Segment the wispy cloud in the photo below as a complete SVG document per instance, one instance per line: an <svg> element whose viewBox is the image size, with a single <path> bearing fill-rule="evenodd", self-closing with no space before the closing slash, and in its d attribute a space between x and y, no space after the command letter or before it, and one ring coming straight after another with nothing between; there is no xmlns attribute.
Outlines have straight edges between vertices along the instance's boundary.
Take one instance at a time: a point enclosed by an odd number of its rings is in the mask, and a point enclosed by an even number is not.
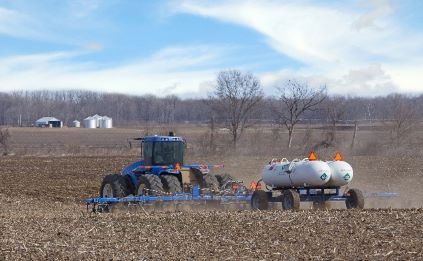
<svg viewBox="0 0 423 261"><path fill-rule="evenodd" d="M57 52L23 56L16 56L0 59L0 91L7 91L25 89L29 90L44 89L85 89L109 92L116 92L136 94L153 94L161 96L172 94L195 96L204 95L210 86L206 83L214 78L217 68L210 68L209 65L212 61L221 57L222 53L217 49L204 46L193 46L189 47L174 47L162 49L148 58L135 61L122 65L103 69L99 64L77 62L73 59L84 55L84 52Z"/></svg>
<svg viewBox="0 0 423 261"><path fill-rule="evenodd" d="M346 6L323 4L312 1L254 1L250 0L242 1L193 1L187 0L179 2L172 7L177 12L187 13L217 19L222 21L241 25L252 29L262 34L273 49L298 61L304 65L295 73L304 77L327 79L332 79L328 82L335 84L329 88L334 92L343 92L347 85L352 94L362 90L366 95L366 85L376 89L381 89L380 81L371 81L355 72L375 74L375 63L378 75L385 75L382 82L385 89L409 91L423 91L423 75L403 70L398 64L408 64L423 71L423 59L414 57L423 57L423 50L418 46L423 46L423 38L420 32L411 33L389 15L396 9L390 2L381 0L372 0L364 10ZM407 82L402 81L404 72L409 77ZM270 71L265 77L269 78ZM281 75L278 71L274 75Z"/></svg>

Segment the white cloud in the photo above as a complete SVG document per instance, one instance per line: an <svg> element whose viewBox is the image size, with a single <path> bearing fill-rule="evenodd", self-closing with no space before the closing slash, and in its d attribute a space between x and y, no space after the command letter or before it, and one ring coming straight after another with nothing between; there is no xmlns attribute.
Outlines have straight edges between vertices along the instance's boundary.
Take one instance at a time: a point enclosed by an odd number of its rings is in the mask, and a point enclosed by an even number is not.
<svg viewBox="0 0 423 261"><path fill-rule="evenodd" d="M57 52L23 56L16 56L0 59L0 91L50 89L84 89L109 92L119 92L137 95L148 94L154 94L160 96L171 94L195 96L202 96L206 82L214 79L217 69L208 67L212 61L218 59L221 55L219 48L210 48L206 46L192 46L190 47L179 47L165 48L148 58L109 68L101 68L98 64L78 62L73 59L84 55L84 52Z"/></svg>
<svg viewBox="0 0 423 261"><path fill-rule="evenodd" d="M223 21L241 25L252 29L262 34L271 48L300 62L304 65L292 74L286 74L287 70L265 73L263 82L272 83L271 78L299 76L317 79L327 79L330 91L337 91L339 87L330 84L341 84L353 93L363 95L373 95L380 94L378 90L423 91L423 76L412 71L423 71L423 60L418 57L423 57L423 37L421 33L415 32L411 33L389 15L396 9L390 2L382 0L373 0L367 3L364 10L346 6L322 4L312 1L255 1L251 0L237 1L194 1L188 0L179 2L172 7L175 11L213 18ZM373 74L372 80L363 76Z"/></svg>

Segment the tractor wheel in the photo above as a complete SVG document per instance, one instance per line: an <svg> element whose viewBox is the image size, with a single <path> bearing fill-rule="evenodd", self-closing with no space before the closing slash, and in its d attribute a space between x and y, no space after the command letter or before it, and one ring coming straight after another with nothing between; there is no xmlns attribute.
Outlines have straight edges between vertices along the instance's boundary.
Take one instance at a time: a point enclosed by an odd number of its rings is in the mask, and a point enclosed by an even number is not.
<svg viewBox="0 0 423 261"><path fill-rule="evenodd" d="M364 207L364 198L363 194L360 190L356 189L351 189L345 194L347 194L347 198L345 202L346 204L347 209L352 209L354 208L359 209L363 209Z"/></svg>
<svg viewBox="0 0 423 261"><path fill-rule="evenodd" d="M296 190L290 189L283 191L283 198L282 205L283 209L288 210L298 210L300 207L300 198L299 194Z"/></svg>
<svg viewBox="0 0 423 261"><path fill-rule="evenodd" d="M163 189L163 185L161 181L159 176L152 174L143 174L138 177L138 182L136 188L136 195L159 195L164 191Z"/></svg>
<svg viewBox="0 0 423 261"><path fill-rule="evenodd" d="M132 193L128 182L128 181L126 177L118 174L112 174L104 177L102 184L100 188L100 197L125 197Z"/></svg>
<svg viewBox="0 0 423 261"><path fill-rule="evenodd" d="M228 182L236 180L232 177L232 176L226 173L224 174L217 174L215 175L219 183L220 187L226 189L226 187L223 187L228 184Z"/></svg>
<svg viewBox="0 0 423 261"><path fill-rule="evenodd" d="M209 173L203 176L203 183L205 188L207 188L213 192L215 191L219 191L219 184L218 180L214 174Z"/></svg>
<svg viewBox="0 0 423 261"><path fill-rule="evenodd" d="M262 190L256 190L255 192L254 190L251 200L251 208L254 210L267 210L269 207L268 197L266 192Z"/></svg>
<svg viewBox="0 0 423 261"><path fill-rule="evenodd" d="M160 176L161 181L163 185L163 187L166 192L173 193L177 193L182 192L182 188L181 184L179 180L176 176L172 175L162 175L164 176Z"/></svg>

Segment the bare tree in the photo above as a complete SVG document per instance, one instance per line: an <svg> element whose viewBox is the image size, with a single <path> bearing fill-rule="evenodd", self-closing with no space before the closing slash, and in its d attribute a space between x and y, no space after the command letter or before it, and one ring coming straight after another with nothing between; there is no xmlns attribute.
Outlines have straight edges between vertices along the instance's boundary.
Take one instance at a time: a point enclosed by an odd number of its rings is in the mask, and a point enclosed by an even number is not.
<svg viewBox="0 0 423 261"><path fill-rule="evenodd" d="M236 148L237 141L243 133L244 129L248 127L251 114L257 109L263 98L263 92L258 79L251 73L246 73L236 70L229 70L225 71L222 71L218 74L216 87L214 93L209 98L212 109L220 119L224 121L231 134L233 147Z"/></svg>
<svg viewBox="0 0 423 261"><path fill-rule="evenodd" d="M388 96L389 101L390 99L391 110L390 114L392 118L389 125L390 126L391 140L392 144L396 145L400 145L407 136L413 131L414 127L418 124L418 120L416 107L406 96L398 94Z"/></svg>
<svg viewBox="0 0 423 261"><path fill-rule="evenodd" d="M10 146L10 138L11 136L9 130L6 128L0 128L0 146L3 150L3 155L7 155L9 154Z"/></svg>
<svg viewBox="0 0 423 261"><path fill-rule="evenodd" d="M332 146L336 143L337 125L344 117L346 110L346 101L345 97L341 96L332 96L334 97L329 97L322 102L323 109L326 116L327 123L329 128L327 129L325 140L319 145L323 145L324 147L328 147Z"/></svg>
<svg viewBox="0 0 423 261"><path fill-rule="evenodd" d="M300 121L300 117L307 111L312 111L316 105L320 104L326 97L326 87L324 86L316 90L310 87L307 83L296 80L289 80L280 86L276 87L280 95L278 104L275 109L275 110L279 124L283 125L287 128L289 137L288 138L288 148L291 148L292 144L292 139L295 126Z"/></svg>

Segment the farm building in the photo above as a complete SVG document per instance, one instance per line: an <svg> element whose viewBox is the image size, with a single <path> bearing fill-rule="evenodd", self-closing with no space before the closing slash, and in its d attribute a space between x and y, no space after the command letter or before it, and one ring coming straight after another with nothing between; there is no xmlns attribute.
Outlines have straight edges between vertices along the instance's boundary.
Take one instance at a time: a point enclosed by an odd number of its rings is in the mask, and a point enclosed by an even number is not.
<svg viewBox="0 0 423 261"><path fill-rule="evenodd" d="M63 126L63 122L56 118L52 117L43 117L35 121L35 126L38 127L47 127L58 128L62 128Z"/></svg>

